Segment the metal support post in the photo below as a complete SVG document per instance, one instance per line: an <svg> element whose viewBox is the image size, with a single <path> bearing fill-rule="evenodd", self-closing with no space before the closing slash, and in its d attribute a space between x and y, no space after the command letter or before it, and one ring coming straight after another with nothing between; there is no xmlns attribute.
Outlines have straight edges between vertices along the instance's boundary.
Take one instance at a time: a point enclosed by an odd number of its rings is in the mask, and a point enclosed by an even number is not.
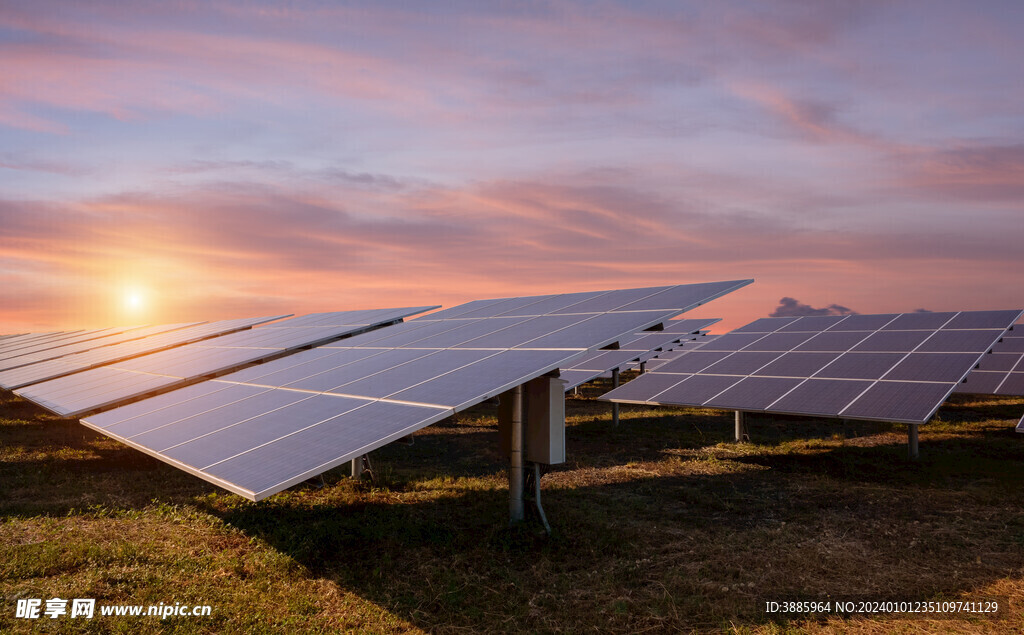
<svg viewBox="0 0 1024 635"><path fill-rule="evenodd" d="M735 441L738 443L746 441L750 441L745 419L745 412L737 410L735 413Z"/></svg>
<svg viewBox="0 0 1024 635"><path fill-rule="evenodd" d="M643 375L646 371L646 361L639 363L639 373Z"/></svg>
<svg viewBox="0 0 1024 635"><path fill-rule="evenodd" d="M616 402L612 402L612 414L613 426L619 426L619 404ZM613 388L619 387L619 368L612 369L612 378Z"/></svg>
<svg viewBox="0 0 1024 635"><path fill-rule="evenodd" d="M523 491L525 474L524 467L523 447L524 443L523 424L523 388L521 384L512 390L510 450L509 455L509 502L510 524L514 524L524 521L524 512Z"/></svg>
<svg viewBox="0 0 1024 635"><path fill-rule="evenodd" d="M350 474L352 479L360 479L365 472L370 471L371 467L368 453L351 460L351 472Z"/></svg>
<svg viewBox="0 0 1024 635"><path fill-rule="evenodd" d="M915 423L908 425L908 442L909 458L916 461L919 457L918 434L918 427Z"/></svg>

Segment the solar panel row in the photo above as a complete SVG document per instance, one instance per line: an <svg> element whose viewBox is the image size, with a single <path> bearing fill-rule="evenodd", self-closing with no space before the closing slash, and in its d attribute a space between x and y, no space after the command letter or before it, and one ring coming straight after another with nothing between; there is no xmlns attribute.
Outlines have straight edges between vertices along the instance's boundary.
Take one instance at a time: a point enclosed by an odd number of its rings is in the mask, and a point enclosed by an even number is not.
<svg viewBox="0 0 1024 635"><path fill-rule="evenodd" d="M106 334L100 337L81 341L73 341L69 342L63 338L59 341L52 341L56 346L46 347L28 354L13 356L0 362L0 371L5 371L77 353L88 351L102 347L136 340L158 334L195 326L200 323L184 323L137 327Z"/></svg>
<svg viewBox="0 0 1024 635"><path fill-rule="evenodd" d="M1021 315L1021 311L978 311L954 313L921 313L760 319L680 356L602 397L610 401L704 406L749 411L765 411L822 416L920 423L927 421L942 402L1000 336Z"/></svg>
<svg viewBox="0 0 1024 635"><path fill-rule="evenodd" d="M0 367L13 367L8 364L12 358L35 354L58 347L96 339L128 331L136 327L128 328L109 328L70 332L61 334L53 337L36 339L7 347L0 348Z"/></svg>
<svg viewBox="0 0 1024 635"><path fill-rule="evenodd" d="M609 345L626 335L661 323L683 311L752 282L730 281L720 283L478 301L302 352L85 418L83 423L99 431L248 498L259 500L470 406L563 366L587 351Z"/></svg>
<svg viewBox="0 0 1024 635"><path fill-rule="evenodd" d="M302 348L314 346L395 321L437 307L408 307L394 309L316 314L278 322L266 327L244 330L162 350L150 340L143 340L141 344L149 343L155 352L140 355L33 384L19 389L16 393L62 416L78 416L158 391L168 390L202 378L236 369ZM108 347L95 352L112 353Z"/></svg>
<svg viewBox="0 0 1024 635"><path fill-rule="evenodd" d="M237 319L191 325L168 325L142 328L111 341L105 338L44 351L43 355L50 356L60 351L60 357L46 358L34 363L22 365L0 372L0 387L12 390L152 352L170 348L231 332L250 328L254 325L278 319L283 316ZM148 335L136 337L140 330ZM101 346L93 344L100 341L105 343Z"/></svg>

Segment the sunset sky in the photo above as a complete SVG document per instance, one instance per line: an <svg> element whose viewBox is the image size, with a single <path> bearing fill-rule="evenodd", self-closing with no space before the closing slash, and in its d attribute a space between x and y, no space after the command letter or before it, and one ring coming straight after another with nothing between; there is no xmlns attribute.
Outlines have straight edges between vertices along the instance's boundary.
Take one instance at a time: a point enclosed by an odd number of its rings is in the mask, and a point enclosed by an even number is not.
<svg viewBox="0 0 1024 635"><path fill-rule="evenodd" d="M773 313L783 297L818 309L836 305L860 312L1024 308L1024 2L429 2L0 2L0 333L430 304L449 306L477 298L751 278L757 282L690 315L724 317L716 332Z"/></svg>

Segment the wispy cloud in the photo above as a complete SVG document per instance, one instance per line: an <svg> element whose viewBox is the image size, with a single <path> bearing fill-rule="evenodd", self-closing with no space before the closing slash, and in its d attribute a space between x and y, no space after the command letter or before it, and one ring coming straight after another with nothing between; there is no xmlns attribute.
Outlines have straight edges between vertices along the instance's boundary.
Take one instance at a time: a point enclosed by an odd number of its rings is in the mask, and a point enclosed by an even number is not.
<svg viewBox="0 0 1024 635"><path fill-rule="evenodd" d="M210 6L152 1L75 3L42 1L7 4L0 16L0 273L3 277L0 322L49 325L110 320L111 294L130 280L146 280L164 298L156 315L168 320L266 312L464 301L476 297L752 277L759 283L720 303L742 323L782 297L810 299L812 311L841 289L843 301L865 312L1024 304L1011 275L1019 265L1024 165L1020 70L1022 16L989 9L938 3L927 11L901 4L763 2L759 3L563 2L509 5L463 2L411 6L406 3L222 2Z"/></svg>

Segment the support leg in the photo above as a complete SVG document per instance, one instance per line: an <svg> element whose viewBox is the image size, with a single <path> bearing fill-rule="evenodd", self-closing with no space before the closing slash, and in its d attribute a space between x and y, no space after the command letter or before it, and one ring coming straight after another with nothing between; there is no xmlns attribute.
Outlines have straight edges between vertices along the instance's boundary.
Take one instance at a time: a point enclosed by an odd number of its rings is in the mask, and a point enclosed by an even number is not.
<svg viewBox="0 0 1024 635"><path fill-rule="evenodd" d="M746 441L750 441L745 419L745 412L737 410L735 413L735 441L738 443Z"/></svg>
<svg viewBox="0 0 1024 635"><path fill-rule="evenodd" d="M523 446L524 442L523 429L523 388L520 384L512 390L511 443L509 458L509 500L510 524L514 524L524 521L523 489L525 476L523 458Z"/></svg>
<svg viewBox="0 0 1024 635"><path fill-rule="evenodd" d="M368 454L365 454L351 460L351 470L350 475L352 479L360 479L366 471L371 471L370 459Z"/></svg>
<svg viewBox="0 0 1024 635"><path fill-rule="evenodd" d="M612 402L612 412L613 426L617 427L619 424L619 404L616 402ZM619 368L612 369L612 376L613 388L617 388L619 385Z"/></svg>
<svg viewBox="0 0 1024 635"><path fill-rule="evenodd" d="M918 425L912 424L908 426L908 452L910 460L916 460L919 458L918 435Z"/></svg>

